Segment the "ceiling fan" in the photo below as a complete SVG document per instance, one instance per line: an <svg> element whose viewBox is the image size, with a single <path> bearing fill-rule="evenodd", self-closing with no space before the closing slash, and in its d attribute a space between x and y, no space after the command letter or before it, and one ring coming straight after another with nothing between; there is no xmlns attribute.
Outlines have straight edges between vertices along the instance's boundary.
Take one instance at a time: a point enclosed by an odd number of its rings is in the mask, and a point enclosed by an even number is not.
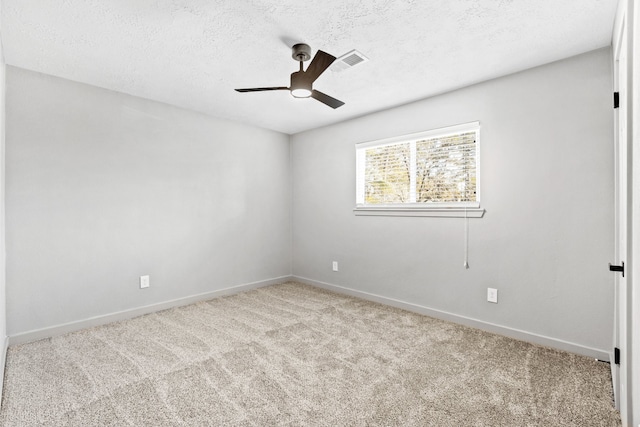
<svg viewBox="0 0 640 427"><path fill-rule="evenodd" d="M337 58L319 49L313 59L305 71L303 68L303 62L311 59L311 49L309 45L301 43L295 44L292 48L292 56L294 60L299 61L300 67L299 71L292 73L290 81L290 87L267 87L257 88L235 89L238 93L281 90L289 90L292 96L298 98L306 98L311 97L335 109L343 105L345 103L312 88L313 83Z"/></svg>

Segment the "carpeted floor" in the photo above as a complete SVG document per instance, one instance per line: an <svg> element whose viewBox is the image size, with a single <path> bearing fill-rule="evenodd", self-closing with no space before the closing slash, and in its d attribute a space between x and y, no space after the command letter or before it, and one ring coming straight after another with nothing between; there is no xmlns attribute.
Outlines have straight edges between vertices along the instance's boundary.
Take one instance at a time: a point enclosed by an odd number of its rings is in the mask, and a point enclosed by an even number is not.
<svg viewBox="0 0 640 427"><path fill-rule="evenodd" d="M538 346L300 284L286 283L166 311L9 348L0 420L4 426L226 426L519 426L620 426L620 419L613 407L609 365L587 358Z"/></svg>

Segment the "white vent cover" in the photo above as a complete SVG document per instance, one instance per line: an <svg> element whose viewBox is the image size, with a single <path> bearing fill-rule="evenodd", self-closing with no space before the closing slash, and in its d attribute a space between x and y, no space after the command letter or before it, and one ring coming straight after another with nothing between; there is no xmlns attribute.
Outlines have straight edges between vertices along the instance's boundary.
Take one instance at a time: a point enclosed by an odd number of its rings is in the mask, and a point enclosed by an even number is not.
<svg viewBox="0 0 640 427"><path fill-rule="evenodd" d="M331 66L331 70L336 72L340 72L358 65L368 61L368 58L355 49L347 53L336 59Z"/></svg>

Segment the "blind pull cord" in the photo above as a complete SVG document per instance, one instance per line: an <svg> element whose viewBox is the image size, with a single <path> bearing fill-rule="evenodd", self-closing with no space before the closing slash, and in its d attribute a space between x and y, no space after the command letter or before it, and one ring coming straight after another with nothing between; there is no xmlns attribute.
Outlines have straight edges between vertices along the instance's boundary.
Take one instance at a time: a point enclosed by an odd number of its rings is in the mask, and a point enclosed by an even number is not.
<svg viewBox="0 0 640 427"><path fill-rule="evenodd" d="M464 218L465 224L464 228L465 230L465 236L464 257L464 264L465 269L469 269L468 257L469 235L468 219L467 214L467 208L465 205L465 214Z"/></svg>

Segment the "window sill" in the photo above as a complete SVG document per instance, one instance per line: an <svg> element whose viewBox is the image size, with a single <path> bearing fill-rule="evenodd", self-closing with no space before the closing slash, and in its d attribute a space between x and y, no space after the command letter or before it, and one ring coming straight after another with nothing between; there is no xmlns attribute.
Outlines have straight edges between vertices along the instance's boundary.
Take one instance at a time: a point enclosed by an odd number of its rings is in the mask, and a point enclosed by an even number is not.
<svg viewBox="0 0 640 427"><path fill-rule="evenodd" d="M486 209L478 208L450 208L409 208L387 207L357 207L353 209L356 216L390 216L413 217L431 217L482 218Z"/></svg>

